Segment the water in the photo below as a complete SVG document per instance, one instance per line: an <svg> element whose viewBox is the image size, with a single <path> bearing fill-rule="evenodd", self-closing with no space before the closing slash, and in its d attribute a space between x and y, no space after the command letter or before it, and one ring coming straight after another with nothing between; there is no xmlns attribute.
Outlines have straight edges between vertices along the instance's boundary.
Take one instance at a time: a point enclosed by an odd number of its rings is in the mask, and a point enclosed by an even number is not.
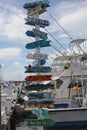
<svg viewBox="0 0 87 130"><path fill-rule="evenodd" d="M58 128L54 127L56 128L45 128L42 130L87 130L87 126L82 126L84 127L79 126L81 127L77 126L79 127L72 127ZM43 129L39 129L36 127L32 128L34 127L31 128L25 125L27 124L25 122L21 122L23 123L17 124L16 129L17 130L41 130Z"/></svg>

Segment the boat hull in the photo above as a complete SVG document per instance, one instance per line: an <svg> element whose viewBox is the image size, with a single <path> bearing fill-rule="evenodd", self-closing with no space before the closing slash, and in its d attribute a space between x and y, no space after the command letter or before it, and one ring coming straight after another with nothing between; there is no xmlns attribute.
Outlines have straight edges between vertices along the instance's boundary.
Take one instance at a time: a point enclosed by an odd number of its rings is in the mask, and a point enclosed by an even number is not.
<svg viewBox="0 0 87 130"><path fill-rule="evenodd" d="M74 126L83 125L87 125L87 108L66 108L64 109L50 109L48 110L49 118L53 119L56 123L55 122L55 126L61 126L59 127L70 126Z"/></svg>

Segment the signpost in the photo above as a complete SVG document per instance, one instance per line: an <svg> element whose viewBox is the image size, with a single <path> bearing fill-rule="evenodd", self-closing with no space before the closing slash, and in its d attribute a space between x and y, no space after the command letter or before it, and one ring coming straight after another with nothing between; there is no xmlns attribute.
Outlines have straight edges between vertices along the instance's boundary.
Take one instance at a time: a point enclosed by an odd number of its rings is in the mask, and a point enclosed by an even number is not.
<svg viewBox="0 0 87 130"><path fill-rule="evenodd" d="M40 59L47 59L48 57L47 55L41 54L40 53L40 47L46 47L51 46L49 41L45 40L47 39L47 33L43 32L40 31L40 27L44 27L43 28L46 26L50 26L49 25L48 21L39 20L39 14L41 14L45 12L46 12L46 8L49 7L49 0L33 0L36 2L25 4L24 6L25 10L26 8L28 12L27 15L26 24L32 25L36 28L31 31L25 33L29 36L35 37L36 42L28 43L25 47L28 49L32 49L36 48L36 53L32 54L29 54L25 57L33 59L34 59L34 58L39 60L36 61L40 61ZM27 124L27 125L32 126L38 126L38 130L43 130L43 126L50 126L54 125L54 121L50 119L44 119L44 118L48 118L47 116L47 112L49 111L45 110L44 113L43 113L41 109L39 109L36 111L38 112L32 111L36 113L33 113L39 118L37 119L28 119L26 120ZM39 75L34 75L28 76L24 79L28 82L40 82L48 80L52 80L51 77L51 75L43 75L37 74ZM42 68L41 63L38 69L38 67L36 68L33 66L29 65L28 70L30 72L39 70L39 72L46 72L51 69L49 66L45 67ZM40 40L41 37L44 40ZM45 57L47 58L44 58ZM43 119L42 117L43 116Z"/></svg>
<svg viewBox="0 0 87 130"><path fill-rule="evenodd" d="M26 122L28 126L51 126L55 124L55 122L51 119L27 119Z"/></svg>
<svg viewBox="0 0 87 130"><path fill-rule="evenodd" d="M36 29L33 29L32 32L36 35L40 37L40 38L47 39L47 33L40 31Z"/></svg>
<svg viewBox="0 0 87 130"><path fill-rule="evenodd" d="M29 59L48 59L48 55L47 54L35 53L34 54L28 53L28 55L26 57Z"/></svg>
<svg viewBox="0 0 87 130"><path fill-rule="evenodd" d="M41 14L47 11L44 7L43 9L39 11L39 14Z"/></svg>
<svg viewBox="0 0 87 130"><path fill-rule="evenodd" d="M30 66L25 66L26 70L25 72L27 73L31 72L30 73L42 72L40 73L47 73L51 72L51 67L49 66L43 66L39 67L28 65Z"/></svg>
<svg viewBox="0 0 87 130"><path fill-rule="evenodd" d="M50 39L49 41L43 40L39 40L31 43L28 43L25 47L28 49L32 49L40 47L46 47L51 46L50 43Z"/></svg>
<svg viewBox="0 0 87 130"><path fill-rule="evenodd" d="M35 14L36 13L37 13L42 10L41 5L36 6L35 8L31 8L28 12L27 15L30 16Z"/></svg>
<svg viewBox="0 0 87 130"><path fill-rule="evenodd" d="M36 35L40 37L41 38L46 40L47 38L47 33L42 32L38 30L33 29L32 31L27 31L26 34L28 36L35 37Z"/></svg>
<svg viewBox="0 0 87 130"><path fill-rule="evenodd" d="M31 75L33 76L28 76L24 79L28 82L35 82L33 81L38 82L45 81L52 80L51 77L51 75Z"/></svg>
<svg viewBox="0 0 87 130"><path fill-rule="evenodd" d="M42 83L38 84L40 83L37 84L33 83L26 86L27 91L28 90L35 90L39 91L40 89L45 90L43 89L47 90L50 89L54 89L54 84L49 84L51 83L47 84L40 84Z"/></svg>
<svg viewBox="0 0 87 130"><path fill-rule="evenodd" d="M28 36L35 37L35 34L31 31L27 31L26 34Z"/></svg>
<svg viewBox="0 0 87 130"><path fill-rule="evenodd" d="M25 24L30 25L34 25L32 26L38 25L43 28L45 28L45 26L49 26L50 22L49 24L49 21L41 19L34 18L30 17L29 16L26 20L25 18L26 22Z"/></svg>
<svg viewBox="0 0 87 130"><path fill-rule="evenodd" d="M36 6L40 5L49 7L49 0L43 0L41 1L42 0L31 3L24 4L24 6L22 6L26 9L33 8Z"/></svg>
<svg viewBox="0 0 87 130"><path fill-rule="evenodd" d="M45 59L41 59L37 60L34 60L32 63L33 65L38 67L39 66L43 65L47 62L46 61Z"/></svg>

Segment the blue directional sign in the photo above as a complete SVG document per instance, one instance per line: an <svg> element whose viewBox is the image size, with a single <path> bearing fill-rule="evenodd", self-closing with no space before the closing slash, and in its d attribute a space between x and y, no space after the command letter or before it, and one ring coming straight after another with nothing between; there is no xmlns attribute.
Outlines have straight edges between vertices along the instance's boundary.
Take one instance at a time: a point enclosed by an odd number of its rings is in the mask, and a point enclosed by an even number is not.
<svg viewBox="0 0 87 130"><path fill-rule="evenodd" d="M38 25L43 28L45 28L45 26L49 26L50 22L49 24L49 21L41 19L34 18L30 17L29 16L26 20L25 18L26 22L25 24L30 25L34 25L32 26Z"/></svg>
<svg viewBox="0 0 87 130"><path fill-rule="evenodd" d="M42 32L38 30L34 30L30 31L27 31L26 34L27 36L31 36L32 37L38 36L43 39L47 39L47 33Z"/></svg>
<svg viewBox="0 0 87 130"><path fill-rule="evenodd" d="M27 73L37 73L35 72L47 73L51 72L52 68L49 66L39 66L41 67L37 66L33 66L29 65L30 66L25 66L26 71L24 72Z"/></svg>

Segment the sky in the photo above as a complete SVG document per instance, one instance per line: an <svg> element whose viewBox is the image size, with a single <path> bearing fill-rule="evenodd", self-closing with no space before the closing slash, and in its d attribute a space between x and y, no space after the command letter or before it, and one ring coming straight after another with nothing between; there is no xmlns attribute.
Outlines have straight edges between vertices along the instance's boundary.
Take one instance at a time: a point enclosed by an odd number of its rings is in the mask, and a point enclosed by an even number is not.
<svg viewBox="0 0 87 130"><path fill-rule="evenodd" d="M25 46L26 44L31 42L35 40L34 38L26 36L25 32L34 28L34 26L30 26L25 24L25 18L28 16L26 15L27 11L23 8L23 4L32 2L35 0L0 0L0 63L2 66L1 72L0 72L2 77L3 75L4 80L24 80L25 76L30 74L24 74L25 70L24 66L29 66L27 65L32 64L32 60L27 59L26 56L28 53L32 53L35 52L35 49L26 49ZM41 30L45 32L48 30L48 40L51 40L51 47L49 47L41 48L41 53L44 53L49 55L49 60L45 63L50 66L53 60L53 56L58 55L60 51L64 54L69 48L69 44L72 39L85 38L87 37L87 0L50 0L50 7L47 8L47 12L44 13L40 15L40 18L43 19L47 20L50 22L50 26L45 28L47 29L46 30L41 28ZM69 35L68 35L63 31L65 30ZM59 26L62 25L63 29Z"/></svg>

